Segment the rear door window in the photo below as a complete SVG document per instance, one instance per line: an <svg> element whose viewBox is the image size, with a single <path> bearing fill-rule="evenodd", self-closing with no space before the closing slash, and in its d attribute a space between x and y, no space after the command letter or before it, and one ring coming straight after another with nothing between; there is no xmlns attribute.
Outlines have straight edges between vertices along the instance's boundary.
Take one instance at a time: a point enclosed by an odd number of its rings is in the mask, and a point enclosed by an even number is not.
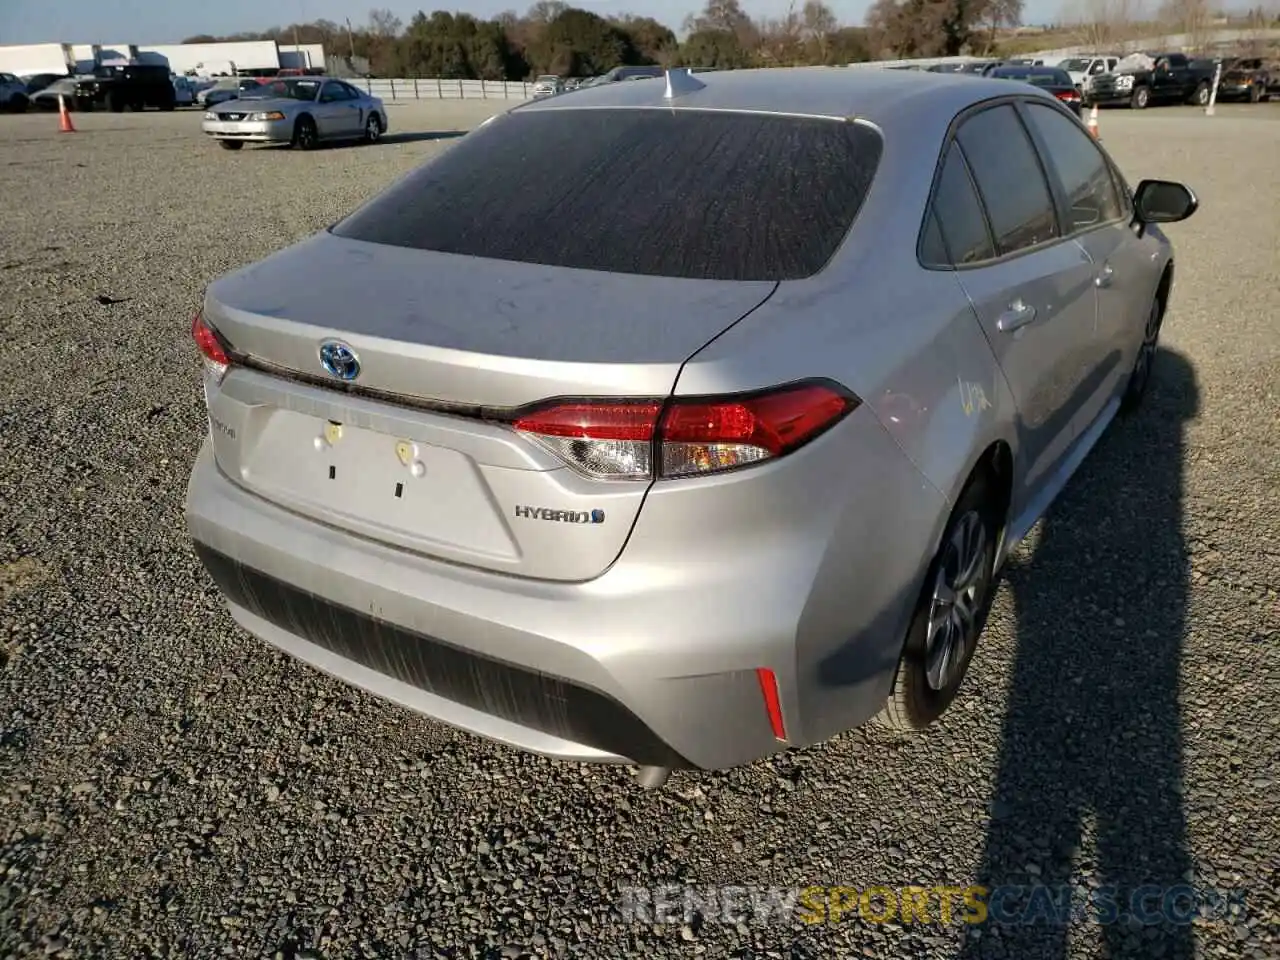
<svg viewBox="0 0 1280 960"><path fill-rule="evenodd" d="M935 225L927 229L922 254L925 263L931 265L953 264L963 266L991 259L996 255L985 218L960 149L953 143L947 150L931 205Z"/></svg>
<svg viewBox="0 0 1280 960"><path fill-rule="evenodd" d="M336 226L333 233L343 237L424 250L553 266L646 275L740 281L801 279L822 270L849 231L870 188L883 149L879 134L866 125L843 121L728 112L657 109L517 110L483 126Z"/></svg>
<svg viewBox="0 0 1280 960"><path fill-rule="evenodd" d="M1049 241L1059 236L1054 201L1035 150L1013 106L1004 104L983 110L964 121L957 134L990 220L999 254L1005 255Z"/></svg>

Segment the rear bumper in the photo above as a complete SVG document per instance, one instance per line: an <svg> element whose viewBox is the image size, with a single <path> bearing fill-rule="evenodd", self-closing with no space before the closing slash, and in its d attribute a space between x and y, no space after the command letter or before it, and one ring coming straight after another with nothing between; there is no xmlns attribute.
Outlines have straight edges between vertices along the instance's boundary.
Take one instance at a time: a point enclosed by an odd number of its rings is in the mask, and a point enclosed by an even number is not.
<svg viewBox="0 0 1280 960"><path fill-rule="evenodd" d="M717 769L748 763L788 747L809 745L860 724L880 709L891 683L906 626L945 506L870 416L839 444L832 435L811 445L818 469L838 460L860 476L830 475L830 484L792 491L795 508L814 525L747 541L753 517L741 515L741 503L709 483L706 494L746 531L714 537L725 517L702 509L705 536L691 534L684 490L677 510L652 493L622 558L600 577L582 584L534 581L447 564L371 541L295 515L241 488L222 474L206 441L187 489L187 521L198 555L228 600L232 616L249 632L323 671L430 717L518 748L566 760ZM775 739L757 673L764 666L776 675L787 737ZM789 506L774 497L767 479L756 483L767 523ZM848 481L861 482L870 508L849 509L847 494L831 496ZM721 485L742 480L725 474Z"/></svg>
<svg viewBox="0 0 1280 960"><path fill-rule="evenodd" d="M675 767L690 765L623 706L599 691L451 645L427 635L333 603L321 597L256 570L197 542L195 552L231 605L234 616L243 626L289 653L339 677L420 710L476 725L503 719L513 727L507 735L530 748L583 760L633 758L644 764Z"/></svg>

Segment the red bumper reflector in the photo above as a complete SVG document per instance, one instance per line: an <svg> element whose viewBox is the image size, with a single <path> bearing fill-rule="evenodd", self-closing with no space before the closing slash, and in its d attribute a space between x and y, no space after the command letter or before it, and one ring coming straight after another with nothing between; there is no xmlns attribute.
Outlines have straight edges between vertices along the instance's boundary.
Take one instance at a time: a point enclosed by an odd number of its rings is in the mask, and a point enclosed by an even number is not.
<svg viewBox="0 0 1280 960"><path fill-rule="evenodd" d="M766 708L774 736L778 741L786 741L786 734L781 710L778 686L775 674L770 668L757 668L757 674Z"/></svg>

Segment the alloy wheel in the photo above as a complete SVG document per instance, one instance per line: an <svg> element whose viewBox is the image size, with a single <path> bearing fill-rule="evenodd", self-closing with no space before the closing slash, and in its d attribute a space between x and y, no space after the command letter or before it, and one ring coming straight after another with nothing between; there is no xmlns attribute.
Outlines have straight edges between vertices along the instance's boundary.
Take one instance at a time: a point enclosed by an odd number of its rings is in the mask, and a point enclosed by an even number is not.
<svg viewBox="0 0 1280 960"><path fill-rule="evenodd" d="M945 547L935 579L926 628L925 656L926 678L929 687L936 691L947 689L962 672L969 656L974 649L981 626L980 613L988 585L986 527L977 510L971 510L959 518Z"/></svg>
<svg viewBox="0 0 1280 960"><path fill-rule="evenodd" d="M298 146L304 150L308 150L314 147L317 141L317 132L313 124L305 121L299 123L296 134Z"/></svg>

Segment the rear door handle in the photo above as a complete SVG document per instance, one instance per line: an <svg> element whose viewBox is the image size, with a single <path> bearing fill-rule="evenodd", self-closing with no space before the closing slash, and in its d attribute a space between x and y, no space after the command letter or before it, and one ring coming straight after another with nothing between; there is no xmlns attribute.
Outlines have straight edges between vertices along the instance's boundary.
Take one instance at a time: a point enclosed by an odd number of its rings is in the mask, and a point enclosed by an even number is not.
<svg viewBox="0 0 1280 960"><path fill-rule="evenodd" d="M1095 279L1095 285L1100 288L1105 288L1111 286L1114 275L1114 271L1110 264L1104 264L1101 270Z"/></svg>
<svg viewBox="0 0 1280 960"><path fill-rule="evenodd" d="M1019 299L1010 304L1007 310L997 318L997 328L1003 332L1011 332L1027 325L1034 321L1037 315L1036 308Z"/></svg>

